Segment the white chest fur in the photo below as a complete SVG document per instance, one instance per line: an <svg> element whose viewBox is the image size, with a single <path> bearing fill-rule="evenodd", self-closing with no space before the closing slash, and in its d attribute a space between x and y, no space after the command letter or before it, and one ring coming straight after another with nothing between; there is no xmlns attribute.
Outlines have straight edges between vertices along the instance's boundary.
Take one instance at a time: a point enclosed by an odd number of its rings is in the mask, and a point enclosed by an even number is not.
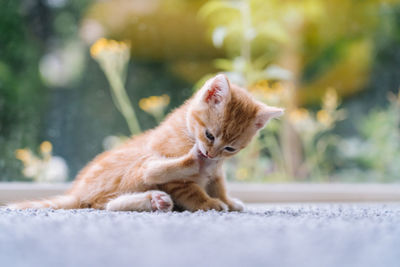
<svg viewBox="0 0 400 267"><path fill-rule="evenodd" d="M203 159L200 164L200 169L198 182L197 182L201 187L205 188L206 186L210 181L211 180L215 178L218 170L219 163L217 160Z"/></svg>

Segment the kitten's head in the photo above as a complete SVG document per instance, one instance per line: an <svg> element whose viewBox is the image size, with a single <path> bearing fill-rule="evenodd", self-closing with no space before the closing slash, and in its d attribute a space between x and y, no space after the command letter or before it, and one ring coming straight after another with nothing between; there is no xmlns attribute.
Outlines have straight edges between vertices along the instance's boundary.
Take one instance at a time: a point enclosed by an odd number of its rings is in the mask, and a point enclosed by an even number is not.
<svg viewBox="0 0 400 267"><path fill-rule="evenodd" d="M256 100L245 90L234 85L230 85L229 81L225 75L220 74L206 82L202 88L198 91L190 105L187 121L189 129L195 138L200 153L203 157L211 159L219 159L231 156L235 154L248 145L248 144L256 133L265 126L268 121L283 114L283 109L268 106Z"/></svg>

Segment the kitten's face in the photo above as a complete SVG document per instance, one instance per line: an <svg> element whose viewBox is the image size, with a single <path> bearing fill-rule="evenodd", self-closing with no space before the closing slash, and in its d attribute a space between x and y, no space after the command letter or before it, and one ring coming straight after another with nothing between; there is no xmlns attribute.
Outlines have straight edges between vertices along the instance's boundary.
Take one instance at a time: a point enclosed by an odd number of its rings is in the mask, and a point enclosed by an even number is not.
<svg viewBox="0 0 400 267"><path fill-rule="evenodd" d="M219 75L207 81L201 90L197 93L189 111L188 126L195 137L199 152L203 158L215 160L232 156L248 145L252 138L260 129L264 127L268 120L283 114L283 110L278 108L269 107L253 99L247 91L236 86L230 86L227 78L223 75Z"/></svg>

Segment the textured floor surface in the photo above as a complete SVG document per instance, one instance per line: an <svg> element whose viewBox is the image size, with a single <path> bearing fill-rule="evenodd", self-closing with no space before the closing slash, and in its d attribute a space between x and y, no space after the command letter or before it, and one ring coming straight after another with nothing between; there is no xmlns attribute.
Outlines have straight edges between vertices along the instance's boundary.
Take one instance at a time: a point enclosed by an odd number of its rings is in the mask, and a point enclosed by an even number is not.
<svg viewBox="0 0 400 267"><path fill-rule="evenodd" d="M74 210L70 211L36 210L20 211L0 210L0 266L178 266L280 266L312 267L339 266L369 266L396 267L400 266L400 205L271 205L254 208L244 213L219 213L215 212L179 213L154 213L110 212L91 210Z"/></svg>

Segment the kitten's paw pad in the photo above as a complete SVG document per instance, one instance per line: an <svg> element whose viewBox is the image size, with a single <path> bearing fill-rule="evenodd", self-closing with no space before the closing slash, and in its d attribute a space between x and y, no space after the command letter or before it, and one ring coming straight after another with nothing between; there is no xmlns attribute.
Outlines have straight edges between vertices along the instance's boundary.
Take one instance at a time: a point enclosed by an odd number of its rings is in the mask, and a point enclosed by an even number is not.
<svg viewBox="0 0 400 267"><path fill-rule="evenodd" d="M210 210L223 211L228 211L228 206L224 203L218 199L211 199L201 205L199 209L202 210L206 211Z"/></svg>
<svg viewBox="0 0 400 267"><path fill-rule="evenodd" d="M241 200L234 198L229 198L228 207L229 207L229 211L238 211L240 212L244 210L245 209L245 205L244 204Z"/></svg>
<svg viewBox="0 0 400 267"><path fill-rule="evenodd" d="M167 212L172 210L173 206L173 202L171 198L167 193L159 191L155 191L151 192L151 205L152 211L160 211Z"/></svg>

